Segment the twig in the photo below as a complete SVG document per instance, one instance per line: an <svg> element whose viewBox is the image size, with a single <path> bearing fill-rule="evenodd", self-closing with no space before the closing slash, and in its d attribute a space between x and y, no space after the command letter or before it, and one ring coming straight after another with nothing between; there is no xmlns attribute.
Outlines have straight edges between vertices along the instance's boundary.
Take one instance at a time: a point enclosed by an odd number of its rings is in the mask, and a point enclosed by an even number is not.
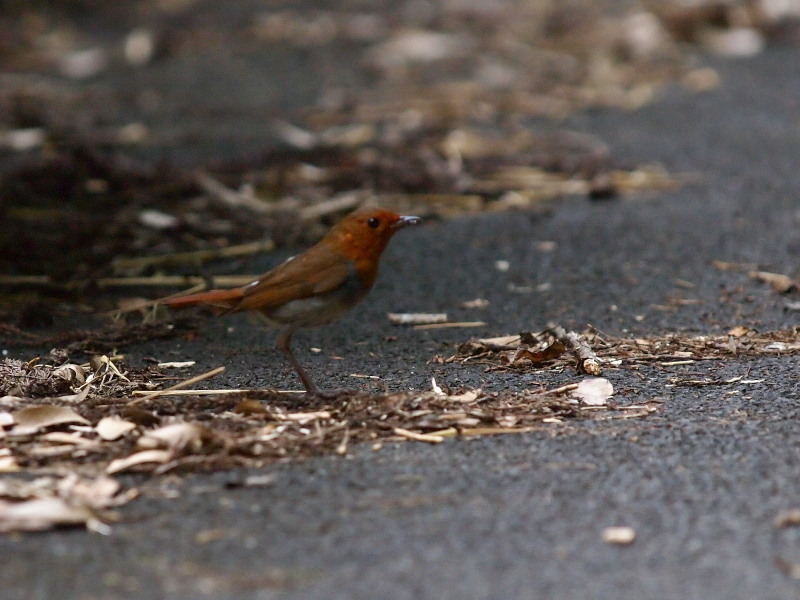
<svg viewBox="0 0 800 600"><path fill-rule="evenodd" d="M415 432L401 428L394 428L393 432L397 435L412 440L430 443L440 443L444 441L445 437L441 435L425 434Z"/></svg>
<svg viewBox="0 0 800 600"><path fill-rule="evenodd" d="M98 287L171 287L186 285L198 285L207 283L207 279L197 276L164 276L160 275L151 277L132 277L102 278L97 280ZM211 278L214 284L220 287L235 287L249 283L258 277L258 275L222 275Z"/></svg>
<svg viewBox="0 0 800 600"><path fill-rule="evenodd" d="M417 330L451 328L464 328L485 326L487 324L482 321L476 321L472 322L458 322L438 323L434 323L414 326L413 329Z"/></svg>
<svg viewBox="0 0 800 600"><path fill-rule="evenodd" d="M361 204L364 200L363 194L349 192L340 194L329 200L323 202L317 203L305 208L300 211L300 221L313 221L329 214L352 209Z"/></svg>
<svg viewBox="0 0 800 600"><path fill-rule="evenodd" d="M141 402L152 399L171 391L181 389L198 382L212 377L224 372L225 368L223 365L207 372L188 379L163 390L159 390L148 394L139 398L132 400L127 403L129 406L141 403Z"/></svg>
<svg viewBox="0 0 800 600"><path fill-rule="evenodd" d="M578 361L578 371L595 376L598 376L603 372L600 365L601 361L590 347L586 341L581 338L578 334L572 331L566 332L563 327L558 326L552 331L565 346L567 350L574 354Z"/></svg>
<svg viewBox="0 0 800 600"><path fill-rule="evenodd" d="M30 275L0 275L0 285L49 285L53 283L50 276Z"/></svg>
<svg viewBox="0 0 800 600"><path fill-rule="evenodd" d="M137 257L118 257L112 260L111 264L115 273L121 273L138 274L146 268L155 265L168 265L185 264L198 265L204 262L217 259L252 255L258 253L272 251L275 247L275 243L271 240L262 240L216 249L209 249L169 254Z"/></svg>
<svg viewBox="0 0 800 600"><path fill-rule="evenodd" d="M208 395L219 395L252 392L252 389L181 389L175 390L169 388L162 391L159 395L166 396ZM306 392L302 390L276 390L277 393L284 394L302 394ZM153 392L139 390L131 392L135 396L145 396Z"/></svg>
<svg viewBox="0 0 800 600"><path fill-rule="evenodd" d="M245 208L257 213L266 214L272 214L276 212L274 207L267 203L253 196L241 193L231 189L202 171L196 171L194 174L194 180L208 195L224 204L226 206L232 208Z"/></svg>
<svg viewBox="0 0 800 600"><path fill-rule="evenodd" d="M568 384L549 390L542 392L543 394L552 395L564 394L572 391L578 388L578 384L572 383L573 384Z"/></svg>
<svg viewBox="0 0 800 600"><path fill-rule="evenodd" d="M538 428L535 427L528 426L524 427L509 428L493 427L489 427L469 428L463 429L459 432L461 436L477 436L502 434L523 433L534 431Z"/></svg>

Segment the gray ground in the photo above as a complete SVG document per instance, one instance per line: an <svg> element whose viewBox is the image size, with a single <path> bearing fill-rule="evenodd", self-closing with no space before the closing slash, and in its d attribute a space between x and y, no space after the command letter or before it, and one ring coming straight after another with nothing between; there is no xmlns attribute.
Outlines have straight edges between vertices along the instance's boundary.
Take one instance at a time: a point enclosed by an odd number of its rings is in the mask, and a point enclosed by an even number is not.
<svg viewBox="0 0 800 600"><path fill-rule="evenodd" d="M658 413L639 420L588 420L545 426L530 434L450 441L435 447L416 443L354 448L347 458L324 458L270 468L275 483L257 487L230 487L246 474L228 473L162 481L178 498L145 497L127 506L108 538L78 530L0 538L3 599L227 598L365 599L444 598L770 599L797 598L800 584L780 571L776 559L800 563L800 534L772 526L780 511L800 506L797 357L606 372L621 399L664 400ZM544 327L551 320L579 329L588 323L612 333L723 332L738 324L765 330L797 325L798 313L785 309L785 299L740 272L713 269L712 260L757 264L767 270L797 275L800 244L798 89L800 58L795 50L772 49L752 59L715 64L724 79L720 90L699 96L672 90L659 102L632 113L596 110L570 118L564 126L604 138L621 164L659 163L672 173L692 173L693 183L673 193L601 203L573 199L555 204L551 215L499 214L429 223L395 238L370 301L335 326L297 336L299 355L330 385L370 385L350 373L380 374L390 388L427 387L431 375L442 383L516 388L573 381L575 375L488 375L479 367L429 365L426 360L472 334L501 334ZM165 340L128 349L131 358L199 359L197 370L228 364L218 386L297 386L294 376L270 348L272 337L237 317L214 323L195 345ZM385 327L386 311L446 311L457 318L486 320L484 330L423 332ZM609 524L635 527L637 540L624 548L603 543L600 532ZM764 381L695 387L675 385L673 378L736 378ZM667 311L656 308L678 294L702 301ZM458 309L458 303L479 296L492 301L485 310ZM510 292L509 285L551 284L549 292ZM534 243L555 240L556 251L544 254ZM507 274L494 269L500 258L512 263ZM679 287L676 279L692 282L694 289Z"/></svg>

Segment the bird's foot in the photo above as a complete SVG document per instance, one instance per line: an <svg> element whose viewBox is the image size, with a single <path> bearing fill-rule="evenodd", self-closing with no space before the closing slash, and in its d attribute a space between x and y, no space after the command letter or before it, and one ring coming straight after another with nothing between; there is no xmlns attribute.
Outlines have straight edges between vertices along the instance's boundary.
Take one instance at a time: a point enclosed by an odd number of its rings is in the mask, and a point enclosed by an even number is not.
<svg viewBox="0 0 800 600"><path fill-rule="evenodd" d="M315 388L306 391L306 396L310 398L314 398L322 400L334 400L353 394L354 390L342 388L327 390L322 390Z"/></svg>

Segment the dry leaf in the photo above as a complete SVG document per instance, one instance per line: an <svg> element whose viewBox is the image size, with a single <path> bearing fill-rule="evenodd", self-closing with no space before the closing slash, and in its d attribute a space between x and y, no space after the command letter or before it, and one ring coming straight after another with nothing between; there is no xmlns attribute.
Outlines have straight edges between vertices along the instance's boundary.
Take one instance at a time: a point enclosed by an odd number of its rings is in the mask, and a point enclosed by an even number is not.
<svg viewBox="0 0 800 600"><path fill-rule="evenodd" d="M518 349L510 360L510 364L514 364L521 359L525 359L529 360L535 364L539 364L557 359L567 350L565 346L560 340L556 339L553 342L544 348L537 350L532 350L525 348Z"/></svg>
<svg viewBox="0 0 800 600"><path fill-rule="evenodd" d="M454 395L450 395L446 398L450 401L455 402L470 403L475 401L479 396L482 390L480 388L473 390L468 390L460 394Z"/></svg>
<svg viewBox="0 0 800 600"><path fill-rule="evenodd" d="M746 335L750 332L750 328L745 326L740 325L735 327L728 331L728 335L735 337L742 337Z"/></svg>
<svg viewBox="0 0 800 600"><path fill-rule="evenodd" d="M65 499L57 497L48 497L46 498L35 498L20 502L9 502L0 500L0 532L21 531L41 531L60 525L70 525L83 524L94 518L94 513L89 507L80 505L74 506L69 504Z"/></svg>
<svg viewBox="0 0 800 600"><path fill-rule="evenodd" d="M187 448L195 451L201 448L204 440L210 436L210 432L197 424L181 422L167 425L154 430L148 431L137 441L137 445L142 448L167 448L174 452L180 452Z"/></svg>
<svg viewBox="0 0 800 600"><path fill-rule="evenodd" d="M53 399L64 402L68 402L77 404L83 401L87 396L90 390L90 386L86 385L82 390L77 393L68 395L59 396Z"/></svg>
<svg viewBox="0 0 800 600"><path fill-rule="evenodd" d="M61 366L53 370L53 376L62 378L73 384L83 384L86 378L83 367L79 365L70 363Z"/></svg>
<svg viewBox="0 0 800 600"><path fill-rule="evenodd" d="M0 473L16 472L20 470L20 467L16 461L15 457L11 456L0 456Z"/></svg>
<svg viewBox="0 0 800 600"><path fill-rule="evenodd" d="M59 495L70 498L74 502L80 502L97 509L121 505L134 497L139 493L135 490L130 490L126 493L120 495L121 485L117 480L106 476L99 476L94 479L85 479L72 475L64 478L57 483L57 488Z"/></svg>
<svg viewBox="0 0 800 600"><path fill-rule="evenodd" d="M105 470L106 474L114 474L138 465L153 463L164 464L173 458L173 452L166 450L144 450L124 458L116 459L110 462Z"/></svg>
<svg viewBox="0 0 800 600"><path fill-rule="evenodd" d="M84 524L89 528L102 533L109 533L108 527L98 519L98 511L113 506L119 506L136 496L136 489L120 495L120 484L111 478L103 476L93 480L83 479L74 474L58 480L46 477L30 481L4 480L0 493L4 498L0 503L0 532L21 531L40 531L59 526Z"/></svg>
<svg viewBox="0 0 800 600"><path fill-rule="evenodd" d="M12 414L14 418L15 425L9 434L14 435L29 435L47 427L69 423L74 423L89 424L88 420L82 417L71 408L52 405L43 405L23 408L16 411Z"/></svg>
<svg viewBox="0 0 800 600"><path fill-rule="evenodd" d="M131 430L135 429L136 425L130 421L124 420L116 416L105 417L98 422L95 430L100 438L107 441L112 441L119 438Z"/></svg>
<svg viewBox="0 0 800 600"><path fill-rule="evenodd" d="M82 446L86 447L91 446L98 446L98 441L88 439L77 433L71 433L55 431L53 432L43 434L37 438L37 441L41 441L59 444L67 444L77 446Z"/></svg>
<svg viewBox="0 0 800 600"><path fill-rule="evenodd" d="M587 378L580 382L577 388L572 391L570 395L584 404L588 406L604 406L609 398L613 395L613 386L606 378Z"/></svg>

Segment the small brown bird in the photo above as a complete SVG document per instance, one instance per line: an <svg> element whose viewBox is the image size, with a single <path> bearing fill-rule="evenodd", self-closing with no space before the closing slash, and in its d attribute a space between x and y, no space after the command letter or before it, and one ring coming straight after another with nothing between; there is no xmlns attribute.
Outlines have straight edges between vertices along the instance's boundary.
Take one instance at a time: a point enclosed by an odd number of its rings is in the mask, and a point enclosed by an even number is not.
<svg viewBox="0 0 800 600"><path fill-rule="evenodd" d="M401 215L379 208L362 208L353 212L332 228L322 240L304 252L287 260L249 284L233 289L215 290L162 300L164 305L177 308L206 304L225 308L223 314L245 311L257 311L265 317L269 325L279 329L276 345L286 356L299 376L308 394L323 396L294 355L290 347L291 336L298 329L318 327L336 320L361 300L371 289L376 278L380 257L392 235L401 228L421 222L419 217Z"/></svg>

